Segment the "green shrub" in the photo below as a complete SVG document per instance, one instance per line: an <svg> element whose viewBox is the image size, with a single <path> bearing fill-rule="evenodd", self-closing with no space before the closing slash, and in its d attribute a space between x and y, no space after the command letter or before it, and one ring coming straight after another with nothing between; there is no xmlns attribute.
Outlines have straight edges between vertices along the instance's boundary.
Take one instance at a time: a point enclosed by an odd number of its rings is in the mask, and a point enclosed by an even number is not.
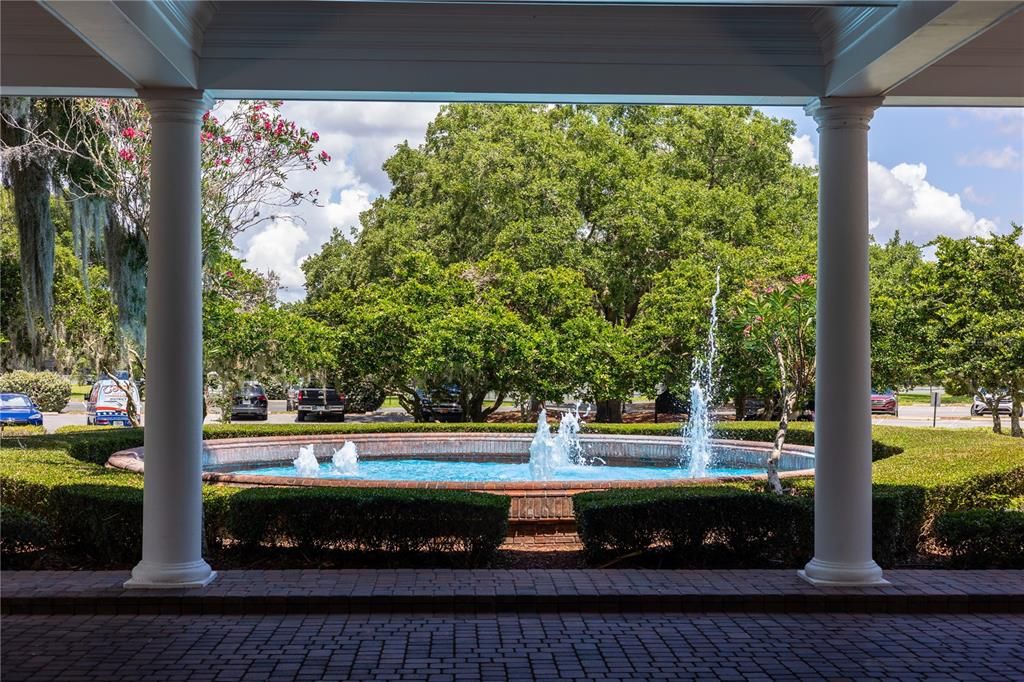
<svg viewBox="0 0 1024 682"><path fill-rule="evenodd" d="M96 566L127 565L136 562L141 557L142 543L142 490L138 487L91 484L80 484L56 487L50 495L51 515L56 542L75 556L88 557Z"/></svg>
<svg viewBox="0 0 1024 682"><path fill-rule="evenodd" d="M925 530L926 515L925 510L926 490L917 486L873 485L873 553L875 561L883 566L889 567L906 561L917 554L918 545Z"/></svg>
<svg viewBox="0 0 1024 682"><path fill-rule="evenodd" d="M423 551L461 551L467 564L480 565L490 560L505 536L509 503L508 497L458 491L357 488L272 488L248 489L204 485L204 538L210 557L234 541L273 547L325 548L330 547L404 552ZM18 447L5 447L0 455L0 486L5 504L44 519L54 528L53 546L72 560L92 567L123 566L138 560L141 553L142 509L142 476L104 468L101 464L112 451L141 443L141 430L120 429L111 431L11 439Z"/></svg>
<svg viewBox="0 0 1024 682"><path fill-rule="evenodd" d="M369 488L315 488L253 488L242 490L228 498L227 533L244 546L293 546L308 551L347 549L404 553L417 552L462 552L470 565L486 565L506 536L510 499L504 496L459 491Z"/></svg>
<svg viewBox="0 0 1024 682"><path fill-rule="evenodd" d="M16 555L28 551L43 549L49 547L52 541L52 531L45 520L35 515L15 507L0 504L0 556L5 562L16 559Z"/></svg>
<svg viewBox="0 0 1024 682"><path fill-rule="evenodd" d="M41 411L48 412L60 412L67 404L70 398L72 390L72 383L65 378L53 372L30 372L22 370L16 370L11 372L0 375L0 392L23 393L29 395L38 406Z"/></svg>
<svg viewBox="0 0 1024 682"><path fill-rule="evenodd" d="M989 510L983 509L945 513L936 519L934 534L939 543L950 551L952 565L973 568L1024 568L1024 512Z"/></svg>
<svg viewBox="0 0 1024 682"><path fill-rule="evenodd" d="M721 485L621 490L578 494L573 497L574 511L580 536L589 559L597 560L609 554L625 554L644 550L654 546L668 546L684 566L719 564L740 567L780 565L798 566L810 559L813 542L813 509L809 498L761 493L745 487Z"/></svg>
<svg viewBox="0 0 1024 682"><path fill-rule="evenodd" d="M813 488L804 485L795 495L777 495L756 490L755 486L715 485L604 491L575 495L573 501L579 534L589 561L599 561L604 557L643 551L655 547L670 547L678 563L686 566L725 565L739 567L780 566L798 567L810 560L813 549ZM922 528L924 491L910 486L880 486L875 489L873 499L873 550L876 561L885 567L897 564L914 555Z"/></svg>

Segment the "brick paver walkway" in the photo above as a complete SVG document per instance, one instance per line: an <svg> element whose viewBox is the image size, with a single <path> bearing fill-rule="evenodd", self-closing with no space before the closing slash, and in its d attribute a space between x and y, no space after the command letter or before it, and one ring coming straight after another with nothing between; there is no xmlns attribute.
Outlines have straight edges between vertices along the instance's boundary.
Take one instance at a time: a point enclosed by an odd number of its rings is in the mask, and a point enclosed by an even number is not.
<svg viewBox="0 0 1024 682"><path fill-rule="evenodd" d="M439 681L562 679L592 680L703 679L739 680L887 679L1024 680L1024 617L1009 615L722 614L509 614L482 615L110 616L7 616L2 627L2 679L6 682L25 680L151 681L288 680L426 680Z"/></svg>

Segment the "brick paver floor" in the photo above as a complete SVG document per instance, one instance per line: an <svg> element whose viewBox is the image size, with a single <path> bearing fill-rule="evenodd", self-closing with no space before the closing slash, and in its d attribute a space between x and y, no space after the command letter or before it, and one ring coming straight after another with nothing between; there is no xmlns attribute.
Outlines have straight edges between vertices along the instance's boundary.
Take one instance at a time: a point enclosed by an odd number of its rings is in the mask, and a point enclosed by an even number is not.
<svg viewBox="0 0 1024 682"><path fill-rule="evenodd" d="M433 681L563 679L593 680L680 679L762 680L807 679L881 679L1024 680L1024 616L1004 615L724 614L558 614L424 615L125 616L8 616L2 620L2 679L6 682L22 680L148 681L293 680L429 680Z"/></svg>

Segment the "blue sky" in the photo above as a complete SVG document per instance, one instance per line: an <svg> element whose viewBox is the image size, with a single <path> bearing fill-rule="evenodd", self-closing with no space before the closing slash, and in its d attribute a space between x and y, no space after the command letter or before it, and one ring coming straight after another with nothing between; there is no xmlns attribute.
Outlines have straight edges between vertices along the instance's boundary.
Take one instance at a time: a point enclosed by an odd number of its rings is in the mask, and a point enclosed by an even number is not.
<svg viewBox="0 0 1024 682"><path fill-rule="evenodd" d="M869 141L869 182L871 230L877 240L886 241L898 228L903 238L922 244L941 234L954 237L1009 231L1011 222L1024 223L1024 109L882 108L873 117ZM276 271L282 281L281 299L295 300L304 296L300 261L319 250L335 226L349 233L358 228L358 216L376 196L389 192L389 182L380 167L404 139L415 145L422 142L427 123L436 115L440 105L428 103L381 103L289 102L284 105L285 115L320 133L322 145L334 158L329 167L291 178L297 188L318 189L325 205L321 207L305 206L258 229L243 234L235 241L240 253L255 269ZM814 165L818 143L814 122L798 107L764 107L765 114L795 120L798 128L792 146L795 164Z"/></svg>

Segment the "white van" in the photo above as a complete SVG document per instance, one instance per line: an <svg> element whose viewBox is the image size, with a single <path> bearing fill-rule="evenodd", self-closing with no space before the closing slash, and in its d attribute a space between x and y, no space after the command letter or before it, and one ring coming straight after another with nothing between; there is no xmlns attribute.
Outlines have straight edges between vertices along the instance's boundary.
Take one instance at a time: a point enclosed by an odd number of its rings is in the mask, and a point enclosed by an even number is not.
<svg viewBox="0 0 1024 682"><path fill-rule="evenodd" d="M132 426L127 410L128 404L128 395L113 380L105 379L96 382L93 386L86 403L86 425L119 425L127 427ZM137 386L132 381L131 386L132 395L136 406L140 408L140 398Z"/></svg>

